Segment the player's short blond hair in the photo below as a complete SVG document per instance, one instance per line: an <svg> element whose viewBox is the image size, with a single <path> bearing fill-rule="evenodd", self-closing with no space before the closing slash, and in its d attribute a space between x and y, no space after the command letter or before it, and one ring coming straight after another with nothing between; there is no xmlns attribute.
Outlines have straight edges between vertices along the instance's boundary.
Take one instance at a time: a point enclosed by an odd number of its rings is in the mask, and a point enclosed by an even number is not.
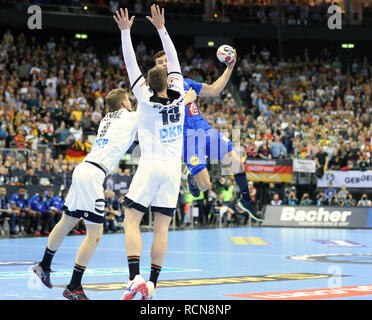
<svg viewBox="0 0 372 320"><path fill-rule="evenodd" d="M147 76L147 80L148 84L152 90L156 93L157 93L164 90L167 86L167 74L163 67L156 66L151 69L148 72Z"/></svg>
<svg viewBox="0 0 372 320"><path fill-rule="evenodd" d="M118 88L116 89L114 89L109 92L105 99L110 111L111 112L119 110L122 106L122 104L123 100L128 99L128 95L126 91L124 89Z"/></svg>

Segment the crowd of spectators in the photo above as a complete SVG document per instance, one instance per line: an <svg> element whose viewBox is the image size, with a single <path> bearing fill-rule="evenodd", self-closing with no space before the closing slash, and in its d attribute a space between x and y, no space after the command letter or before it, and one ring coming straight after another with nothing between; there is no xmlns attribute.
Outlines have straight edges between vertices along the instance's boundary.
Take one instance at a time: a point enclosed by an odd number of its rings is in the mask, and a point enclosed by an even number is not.
<svg viewBox="0 0 372 320"><path fill-rule="evenodd" d="M41 9L47 11L55 11L67 13L82 14L111 15L120 8L128 8L129 11L139 16L140 16L148 12L151 5L156 2L160 6L166 10L169 19L182 15L196 16L201 17L204 12L204 0L160 0L156 1L152 0L37 0L30 2L25 1L21 2L13 0L6 0L9 4L13 3L18 9L23 9L32 4L40 5Z"/></svg>
<svg viewBox="0 0 372 320"><path fill-rule="evenodd" d="M194 223L201 225L230 225L246 225L248 221L248 215L236 205L240 198L239 189L236 185L233 179L225 178L221 178L216 180L211 189L205 193L202 192L198 198L194 198L188 193L186 180L181 187L178 216L176 222L181 225L189 224L192 215L196 215ZM329 206L362 207L372 207L372 200L367 193L363 193L359 196L348 190L345 185L338 189L333 188L332 183L324 191L320 191L312 196L311 192L301 192L294 186L281 186L272 182L267 185L264 189L263 197L259 200L257 190L253 181L249 181L249 189L252 199L257 202L259 207L270 205L278 206L282 205L295 206ZM197 209L197 215L193 210Z"/></svg>
<svg viewBox="0 0 372 320"><path fill-rule="evenodd" d="M301 196L294 187L287 188L284 192L273 183L270 183L264 194L264 203L268 205L274 205L315 206L330 206L361 207L367 207L372 206L372 202L367 193L362 193L357 200L355 195L351 192L343 185L338 189L334 188L332 182L324 191L320 191L312 197L309 192L303 192Z"/></svg>
<svg viewBox="0 0 372 320"><path fill-rule="evenodd" d="M306 50L303 56L277 60L267 47L257 48L253 46L247 54L240 52L233 79L243 103L244 109L237 108L237 98L226 88L217 99L199 99L200 111L213 127L228 134L240 153L243 163L247 157L264 159L287 158L307 158L316 160L319 178L324 172L324 168L335 170L371 169L372 148L371 143L372 128L370 99L372 70L367 59L353 61L348 68L342 60L325 50L316 57L310 58ZM50 186L61 185L66 191L71 183L72 170L89 151L100 121L106 112L104 97L112 88L121 87L127 91L134 106L137 100L129 91L129 82L125 72L121 54L114 50L104 58L98 56L91 47L86 48L76 39L71 40L50 38L45 44L32 37L28 39L22 33L14 34L8 29L0 37L0 147L28 151L23 153L3 149L0 155L0 186ZM229 179L224 183L217 183L216 188L198 200L200 224L208 224L222 211L227 222L240 210L233 204L225 206L230 200L232 186L235 191L234 182ZM211 57L202 57L190 46L179 54L184 75L196 81L211 83L221 74L220 65ZM153 52L147 48L143 42L139 42L135 49L144 73L153 65ZM115 230L115 224L123 218L121 205L114 199L105 230ZM289 200L279 193L269 200L278 203L285 203ZM186 216L188 202L184 200L186 205L180 207L180 212ZM310 200L301 196L297 203ZM184 223L184 218L178 218L178 224ZM54 221L48 217L48 227ZM314 204L318 199L310 199Z"/></svg>
<svg viewBox="0 0 372 320"><path fill-rule="evenodd" d="M329 16L327 10L330 5L337 5L337 2L331 1L328 2L324 0L320 2L307 0L284 0L279 2L280 6L278 6L278 1L272 0L217 0L216 5L217 12L219 12L222 16L227 17L233 20L243 20L251 23L268 24L275 24L279 23L289 25L301 26L314 25L326 25Z"/></svg>
<svg viewBox="0 0 372 320"><path fill-rule="evenodd" d="M14 193L9 197L5 186L0 186L0 236L4 229L4 222L6 221L9 231L9 236L48 236L55 225L61 218L68 189L64 189L56 195L54 195L54 188L49 188L44 191L40 189L33 194L29 194L31 190L26 186L20 185ZM121 202L122 200L112 191L107 189L104 191L105 201L105 217L103 226L105 234L122 230L122 224L124 217L124 211ZM74 235L86 234L86 229L82 218L69 233Z"/></svg>
<svg viewBox="0 0 372 320"><path fill-rule="evenodd" d="M305 51L304 56L286 60L282 59L275 59L265 47L258 51L254 46L248 55L242 57L237 67L238 85L240 94L248 108L256 110L254 114L238 114L225 105L220 114L228 114L231 110L231 125L240 129L242 145L247 156L261 158L299 158L316 159L319 177L324 173L324 169L339 170L366 170L372 168L372 149L371 92L372 69L366 58L353 61L348 68L337 56L333 56L325 49L319 57L310 59Z"/></svg>
<svg viewBox="0 0 372 320"><path fill-rule="evenodd" d="M210 19L220 20L222 18L228 18L233 21L238 20L246 22L262 24L275 24L279 23L289 25L303 26L312 25L326 25L329 15L326 11L330 5L337 5L338 3L333 1L295 0L283 0L277 6L277 1L273 0L216 0ZM167 11L168 19L176 18L180 15L188 15L190 19L195 18L201 19L205 11L205 7L204 0L124 0L36 0L31 4L37 4L41 6L42 10L49 11L56 11L79 14L88 14L111 15L120 8L128 8L129 11L139 16L143 15L148 12L151 5L155 2ZM31 3L14 1L15 5L20 8L26 8ZM358 19L357 15L354 19Z"/></svg>

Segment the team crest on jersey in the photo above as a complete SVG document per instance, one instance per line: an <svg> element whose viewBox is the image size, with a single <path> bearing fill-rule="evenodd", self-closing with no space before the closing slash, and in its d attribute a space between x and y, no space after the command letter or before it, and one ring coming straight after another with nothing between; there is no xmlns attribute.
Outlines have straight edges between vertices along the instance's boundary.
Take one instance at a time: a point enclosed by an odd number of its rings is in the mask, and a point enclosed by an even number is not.
<svg viewBox="0 0 372 320"><path fill-rule="evenodd" d="M96 143L97 147L103 148L101 147L103 147L108 143L108 139L104 138L100 138L96 140Z"/></svg>
<svg viewBox="0 0 372 320"><path fill-rule="evenodd" d="M190 159L190 164L193 166L195 166L199 164L199 158L196 156L192 156Z"/></svg>
<svg viewBox="0 0 372 320"><path fill-rule="evenodd" d="M199 114L199 111L195 102L195 101L189 104L189 110L188 112L189 116L194 116Z"/></svg>

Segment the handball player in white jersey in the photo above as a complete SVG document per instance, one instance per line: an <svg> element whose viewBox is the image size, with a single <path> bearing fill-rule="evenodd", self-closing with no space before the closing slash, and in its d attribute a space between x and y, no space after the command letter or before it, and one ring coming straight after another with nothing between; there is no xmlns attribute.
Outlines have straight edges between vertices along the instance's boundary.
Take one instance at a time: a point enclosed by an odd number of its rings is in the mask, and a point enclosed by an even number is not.
<svg viewBox="0 0 372 320"><path fill-rule="evenodd" d="M142 74L137 63L131 40L130 29L134 20L134 16L129 19L128 10L118 12L113 16L121 31L123 55L132 90L138 101L137 113L138 117L138 136L141 153L138 167L124 200L125 212L124 224L126 249L129 271L129 280L125 291L121 298L125 300L132 300L138 292L141 292L141 299L146 300L152 298L167 250L168 228L177 204L181 178L184 114L184 95L183 78L176 50L165 28L164 9L160 10L159 6L151 5L151 17L146 18L156 27L168 59L168 75L162 67L155 67L149 70L146 80ZM151 250L151 270L149 281L145 282L140 273L140 257L142 249L142 242L140 230L140 223L144 214L151 208L154 213L154 237Z"/></svg>
<svg viewBox="0 0 372 320"><path fill-rule="evenodd" d="M132 107L127 94L123 89L113 89L105 99L110 111L101 121L95 143L91 151L75 169L72 178L72 183L65 201L63 216L53 229L48 238L48 243L42 261L33 266L33 270L46 287L53 288L50 279L51 263L54 255L65 237L82 217L85 221L87 232L86 236L76 255L75 265L70 283L63 292L64 297L70 300L88 300L81 285L81 281L84 271L90 260L102 236L105 203L103 184L106 176L114 170L120 160L133 143L137 130L137 113L132 111Z"/></svg>

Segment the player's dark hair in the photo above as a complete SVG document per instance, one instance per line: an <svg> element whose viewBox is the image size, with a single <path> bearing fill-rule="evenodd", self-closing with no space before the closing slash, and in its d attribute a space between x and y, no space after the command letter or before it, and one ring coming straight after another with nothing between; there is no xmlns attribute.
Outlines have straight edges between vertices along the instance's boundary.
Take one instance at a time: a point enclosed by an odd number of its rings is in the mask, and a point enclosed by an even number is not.
<svg viewBox="0 0 372 320"><path fill-rule="evenodd" d="M109 112L113 112L119 110L122 106L122 101L128 97L128 95L124 89L118 88L116 89L114 89L109 92L105 99L107 104L109 108Z"/></svg>
<svg viewBox="0 0 372 320"><path fill-rule="evenodd" d="M157 52L154 57L154 61L156 64L156 60L161 57L167 54L164 52L166 51L162 50L158 52Z"/></svg>
<svg viewBox="0 0 372 320"><path fill-rule="evenodd" d="M161 67L156 66L151 69L148 72L147 76L147 80L148 84L152 90L156 93L157 93L164 90L167 86L167 74L165 70Z"/></svg>

